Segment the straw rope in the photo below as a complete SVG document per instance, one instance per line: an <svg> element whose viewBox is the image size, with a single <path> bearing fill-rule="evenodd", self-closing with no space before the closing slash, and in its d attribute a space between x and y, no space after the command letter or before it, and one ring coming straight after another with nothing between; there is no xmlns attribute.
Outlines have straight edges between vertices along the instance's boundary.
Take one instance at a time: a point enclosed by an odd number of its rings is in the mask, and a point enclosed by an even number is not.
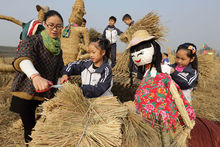
<svg viewBox="0 0 220 147"><path fill-rule="evenodd" d="M9 16L0 15L0 19L6 20L14 23L20 26L22 26L22 22L21 21Z"/></svg>

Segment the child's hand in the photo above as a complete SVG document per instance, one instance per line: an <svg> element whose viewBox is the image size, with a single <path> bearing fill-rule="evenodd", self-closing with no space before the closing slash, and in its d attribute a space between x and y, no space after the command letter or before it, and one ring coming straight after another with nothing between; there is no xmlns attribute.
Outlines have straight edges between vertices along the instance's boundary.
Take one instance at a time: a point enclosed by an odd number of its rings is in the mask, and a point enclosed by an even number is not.
<svg viewBox="0 0 220 147"><path fill-rule="evenodd" d="M68 80L68 76L67 75L63 75L60 80L60 84L62 84L66 82Z"/></svg>
<svg viewBox="0 0 220 147"><path fill-rule="evenodd" d="M171 74L176 70L172 67L170 73Z"/></svg>

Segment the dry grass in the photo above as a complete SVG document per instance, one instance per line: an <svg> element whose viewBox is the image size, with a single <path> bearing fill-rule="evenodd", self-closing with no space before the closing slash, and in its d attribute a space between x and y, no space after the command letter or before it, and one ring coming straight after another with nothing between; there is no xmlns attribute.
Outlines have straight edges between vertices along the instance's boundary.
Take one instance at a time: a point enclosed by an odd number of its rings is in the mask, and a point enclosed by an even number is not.
<svg viewBox="0 0 220 147"><path fill-rule="evenodd" d="M49 101L43 103L43 109L42 118L40 119L35 127L35 130L32 134L33 140L30 145L35 147L40 146L69 146L73 145L88 146L120 146L122 142L122 138L121 127L122 123L120 118L125 117L127 113L127 109L120 104L115 97L103 97L95 99L90 100L83 97L82 93L78 86L67 83L56 95L56 97ZM56 127L54 127L54 122L56 122ZM82 138L80 136L85 133ZM87 122L88 120L88 124L86 127Z"/></svg>
<svg viewBox="0 0 220 147"><path fill-rule="evenodd" d="M54 125L57 132L62 132L68 137L64 137L62 135L54 136L49 136L51 140L58 143L62 143L66 145L72 140L76 142L79 140L81 134L87 119L88 119L88 114L82 115L87 109L87 103L90 107L91 102L85 103L84 105L79 102L81 101L74 101L82 105L73 106L69 107L71 102L75 100L74 98L70 101L64 100L58 101L57 105L51 105L50 110L51 108L51 113L57 114L58 117L51 118L51 129L54 129ZM219 94L220 89L219 85L220 81L220 75L219 77L220 67L220 58L208 59L204 59L199 56L199 63L207 61L212 66L205 65L214 73L206 72L215 78L210 78L203 72L204 78L202 78L208 81L204 84L197 87L193 93L193 99L192 104L197 116L220 122L220 92ZM16 114L9 111L9 107L11 98L11 94L9 93L11 84L13 77L13 73L1 72L0 77L0 115L2 116L0 120L0 137L1 145L9 147L19 146L19 147L24 145L23 138L23 130L19 118ZM121 122L115 121L108 121L101 128L93 125L98 121L102 121L100 116L96 115L96 119L90 119L90 123L91 127L87 127L87 133L92 133L85 136L81 143L90 143L96 140L105 140L107 139L101 134L105 134L103 127L108 128L111 126L119 127L119 122L121 125ZM122 101L128 98L128 97L132 97L135 92L136 86L129 89L123 86L123 81L128 81L128 76L120 79L119 72L118 75L114 77L115 81L113 89L115 95L120 95ZM140 123L139 118L135 115L134 117L128 114L130 120L124 123L125 124L131 123L126 126L132 128L128 130L135 130L136 127L140 127L142 131L141 125L134 125ZM100 113L105 117L110 114L106 112L118 112L113 110L107 105L110 101L106 101L103 106L99 111L104 113ZM171 132L171 143L175 146L174 140L182 130L181 126L174 135ZM72 128L71 132L76 127L82 129L78 129L78 136L74 137L70 139L71 133L67 132ZM49 132L49 134L55 133L49 129L43 129L43 124L41 119L38 123L42 125L42 132ZM117 134L117 129L111 127L110 132ZM123 136L123 145L130 141ZM129 134L129 136L127 132L127 137L131 137L135 135L135 131ZM65 97L72 94L70 93L62 93ZM81 110L80 106L83 108L81 113L76 113L78 112L77 108ZM57 123L57 119L63 120L63 123ZM148 138L150 140L144 143L148 145L148 142L155 141ZM95 113L92 113L90 117L91 118L95 117ZM81 125L73 125L81 121ZM148 134L151 134L152 130L148 129ZM200 70L204 69L201 64L199 68ZM61 141L58 139L60 136L63 137ZM90 139L93 136L97 136L96 138ZM83 96L78 93L78 97ZM99 105L102 105L102 102L99 102ZM71 128L67 125L72 125ZM77 81L74 78L73 81ZM97 108L93 108L94 111ZM112 110L109 111L109 107ZM84 118L79 120L78 118ZM146 127L150 127L148 124ZM70 121L65 121L68 119ZM134 140L136 138L131 138ZM139 141L146 140L144 139ZM105 108L107 108L105 112ZM133 125L133 129L131 125ZM141 137L137 139L141 139ZM114 137L111 138L115 139Z"/></svg>

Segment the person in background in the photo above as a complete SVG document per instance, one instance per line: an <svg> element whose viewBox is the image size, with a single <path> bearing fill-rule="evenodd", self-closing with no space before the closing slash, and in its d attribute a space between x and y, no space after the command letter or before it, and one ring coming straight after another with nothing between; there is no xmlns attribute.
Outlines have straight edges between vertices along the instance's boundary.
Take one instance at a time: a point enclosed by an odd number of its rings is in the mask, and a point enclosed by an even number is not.
<svg viewBox="0 0 220 147"><path fill-rule="evenodd" d="M122 19L123 22L130 27L134 24L134 22L129 14L125 14Z"/></svg>
<svg viewBox="0 0 220 147"><path fill-rule="evenodd" d="M108 59L110 54L110 42L106 39L97 39L89 44L89 48L90 60L81 60L69 63L69 64L65 66L62 73L61 84L62 84L67 80L69 76L74 75L79 75L81 74L82 83L81 88L83 93L85 97L89 98L93 98L101 96L113 95L111 91L111 89L113 85L112 72L111 68L108 63Z"/></svg>
<svg viewBox="0 0 220 147"><path fill-rule="evenodd" d="M16 71L11 90L12 92L12 99L11 103L10 110L19 114L21 118L23 124L24 130L24 136L26 144L33 139L30 137L32 129L36 123L35 115L35 111L38 105L42 103L46 99L53 98L56 91L56 89L50 89L49 86L53 84L57 84L59 76L61 78L61 72L64 65L62 56L61 43L59 37L63 27L63 18L57 11L51 10L45 14L44 19L44 25L45 29L40 34L27 36L21 43L14 60L12 63Z"/></svg>
<svg viewBox="0 0 220 147"><path fill-rule="evenodd" d="M138 73L136 68L140 68L142 67L135 67L135 65L132 59L131 60L131 56L130 55L130 60L129 65L130 73L138 76L138 79L141 79L142 75L138 75L140 74ZM134 21L133 21L131 16L129 14L125 14L122 18L122 20L127 26L128 24L128 28L132 26L134 23ZM141 70L143 69L139 69Z"/></svg>
<svg viewBox="0 0 220 147"><path fill-rule="evenodd" d="M185 44L181 44L177 49L176 54L175 64L172 64L171 67L171 76L174 81L178 84L183 92L184 95L189 102L191 102L191 92L198 82L198 62L196 53L197 49L195 45L191 43L183 43Z"/></svg>
<svg viewBox="0 0 220 147"><path fill-rule="evenodd" d="M162 63L165 64L169 65L170 63L168 58L168 54L167 53L163 53L162 56Z"/></svg>
<svg viewBox="0 0 220 147"><path fill-rule="evenodd" d="M119 29L115 27L116 19L117 21L116 17L112 16L110 17L109 18L109 24L105 29L103 33L102 38L105 38L109 40L111 45L111 67L113 68L116 64L116 52L117 44L116 46L117 37L122 33Z"/></svg>
<svg viewBox="0 0 220 147"><path fill-rule="evenodd" d="M81 25L81 27L86 27L86 24L87 22L85 18L84 17Z"/></svg>

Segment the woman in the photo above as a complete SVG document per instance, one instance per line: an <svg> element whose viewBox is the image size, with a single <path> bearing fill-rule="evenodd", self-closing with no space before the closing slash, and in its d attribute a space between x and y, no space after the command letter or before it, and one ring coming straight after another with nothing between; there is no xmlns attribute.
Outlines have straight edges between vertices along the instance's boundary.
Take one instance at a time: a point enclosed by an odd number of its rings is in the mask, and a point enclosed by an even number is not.
<svg viewBox="0 0 220 147"><path fill-rule="evenodd" d="M26 144L32 140L30 136L32 128L34 127L36 122L35 117L35 111L37 106L45 100L45 98L49 99L53 97L57 89L49 89L49 83L57 84L58 79L61 75L61 71L63 67L62 51L60 47L60 41L59 37L63 26L63 20L61 15L57 11L51 10L45 14L44 19L44 25L45 29L40 34L36 35L29 36L23 40L19 47L15 58L12 64L16 71L15 77L11 88L12 92L12 100L10 110L19 114L22 120L24 128L24 136Z"/></svg>

